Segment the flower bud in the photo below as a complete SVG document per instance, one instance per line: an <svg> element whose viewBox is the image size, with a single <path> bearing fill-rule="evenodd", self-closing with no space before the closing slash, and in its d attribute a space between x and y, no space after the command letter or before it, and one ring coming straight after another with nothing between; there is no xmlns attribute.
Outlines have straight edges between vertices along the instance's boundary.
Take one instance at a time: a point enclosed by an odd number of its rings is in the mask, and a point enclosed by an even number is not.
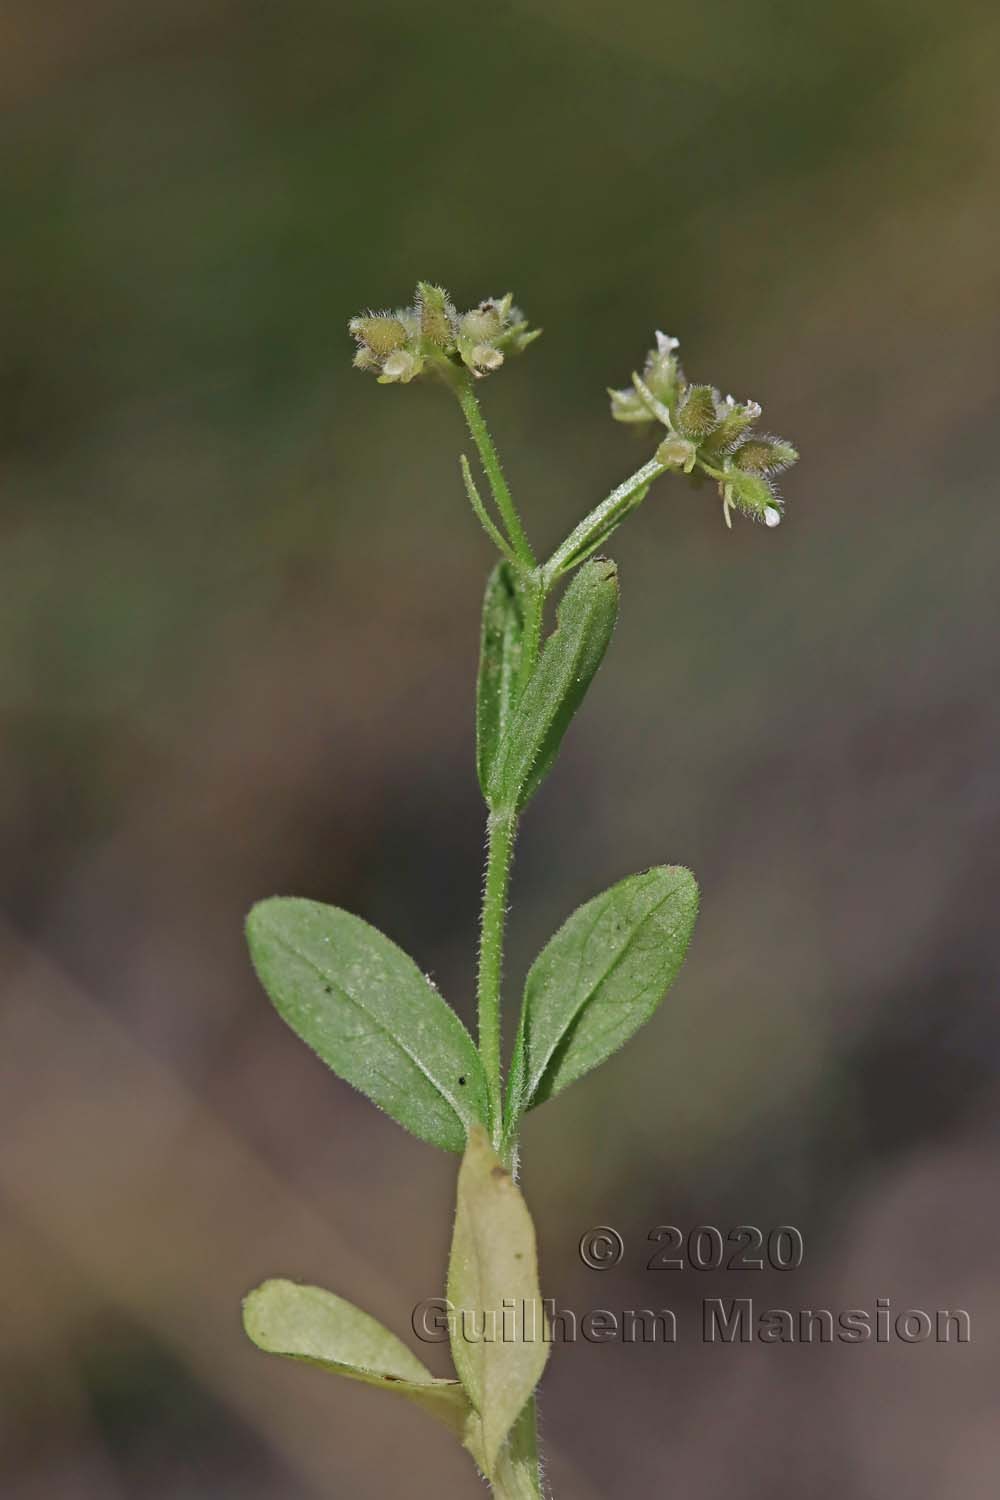
<svg viewBox="0 0 1000 1500"><path fill-rule="evenodd" d="M691 440L674 435L664 440L656 451L656 459L666 467L672 469L679 469L688 474L692 473L697 457L697 447Z"/></svg>
<svg viewBox="0 0 1000 1500"><path fill-rule="evenodd" d="M774 488L766 478L762 476L727 467L720 483L726 521L730 524L729 511L733 506L752 518L773 527L777 522L769 518L768 512L776 513L779 521L781 514L781 503Z"/></svg>
<svg viewBox="0 0 1000 1500"><path fill-rule="evenodd" d="M421 372L423 361L420 357L404 349L393 351L384 361L379 379L379 383L408 383Z"/></svg>
<svg viewBox="0 0 1000 1500"><path fill-rule="evenodd" d="M504 355L500 350L487 344L477 344L471 351L471 360L476 369L487 370L493 370L499 368L504 362Z"/></svg>
<svg viewBox="0 0 1000 1500"><path fill-rule="evenodd" d="M761 415L761 408L754 400L738 404L730 394L718 406L720 420L718 426L707 438L704 445L706 455L721 457L734 449L746 435Z"/></svg>
<svg viewBox="0 0 1000 1500"><path fill-rule="evenodd" d="M732 463L742 470L757 474L777 474L792 466L799 459L796 450L782 440L768 436L753 437L739 445L732 453Z"/></svg>
<svg viewBox="0 0 1000 1500"><path fill-rule="evenodd" d="M459 336L477 344L491 341L499 336L503 328L503 321L498 305L492 300L488 299L462 316L459 327Z"/></svg>
<svg viewBox="0 0 1000 1500"><path fill-rule="evenodd" d="M683 436L700 441L710 435L720 425L717 410L717 393L709 385L690 385L680 401L676 417L676 427Z"/></svg>
<svg viewBox="0 0 1000 1500"><path fill-rule="evenodd" d="M425 282L419 282L417 288L416 307L419 315L421 336L431 344L450 353L455 344L455 309L444 289Z"/></svg>
<svg viewBox="0 0 1000 1500"><path fill-rule="evenodd" d="M352 318L348 326L350 334L378 361L383 360L394 351L403 347L407 340L407 331L401 320L393 315L385 314L373 314Z"/></svg>
<svg viewBox="0 0 1000 1500"><path fill-rule="evenodd" d="M679 345L679 340L658 330L655 335L656 347L648 352L643 373L645 382L656 398L670 409L674 410L686 385L686 380L675 353Z"/></svg>

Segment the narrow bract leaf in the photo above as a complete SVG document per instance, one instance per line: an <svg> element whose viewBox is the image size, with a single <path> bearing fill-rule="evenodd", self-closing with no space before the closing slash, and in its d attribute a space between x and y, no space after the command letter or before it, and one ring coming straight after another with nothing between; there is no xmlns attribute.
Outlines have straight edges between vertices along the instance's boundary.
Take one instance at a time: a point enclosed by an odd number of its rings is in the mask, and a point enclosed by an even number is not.
<svg viewBox="0 0 1000 1500"><path fill-rule="evenodd" d="M402 1395L443 1422L464 1441L471 1413L470 1403L459 1381L437 1379L407 1347L377 1320L329 1291L280 1279L269 1280L246 1297L243 1307L244 1328L251 1341L261 1350L297 1360Z"/></svg>
<svg viewBox="0 0 1000 1500"><path fill-rule="evenodd" d="M480 659L477 692L477 768L481 788L486 797L498 749L508 725L514 704L523 630L523 617L512 568L502 560L493 570L487 584L483 606Z"/></svg>
<svg viewBox="0 0 1000 1500"><path fill-rule="evenodd" d="M484 1129L472 1129L459 1174L456 1219L448 1278L452 1352L455 1366L479 1418L477 1460L488 1477L492 1477L504 1443L542 1374L548 1351L539 1285L534 1225L519 1189L492 1149Z"/></svg>
<svg viewBox="0 0 1000 1500"><path fill-rule="evenodd" d="M617 616L618 584L616 565L605 557L584 563L569 586L557 610L557 623L540 656L539 662L519 699L497 753L489 784L488 799L494 809L520 810L526 805L552 764L570 722L579 707L607 649Z"/></svg>
<svg viewBox="0 0 1000 1500"><path fill-rule="evenodd" d="M486 1119L486 1085L478 1054L466 1028L409 957L381 933L353 914L309 900L277 897L255 905L247 921L248 943L256 972L276 1008L293 1030L340 1076L420 1138L445 1149L462 1152L469 1126Z"/></svg>
<svg viewBox="0 0 1000 1500"><path fill-rule="evenodd" d="M551 1097L610 1056L653 1014L682 965L697 914L698 892L694 877L682 867L658 867L627 878L579 908L548 943L529 971L508 1095L508 1129L523 1111Z"/></svg>

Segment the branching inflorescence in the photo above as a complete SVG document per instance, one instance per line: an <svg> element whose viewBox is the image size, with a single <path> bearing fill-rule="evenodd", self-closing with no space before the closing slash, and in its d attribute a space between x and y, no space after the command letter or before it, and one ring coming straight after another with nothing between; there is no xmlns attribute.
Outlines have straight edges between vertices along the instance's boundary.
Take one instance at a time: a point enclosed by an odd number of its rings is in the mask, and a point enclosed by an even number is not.
<svg viewBox="0 0 1000 1500"><path fill-rule="evenodd" d="M437 1417L461 1440L498 1497L536 1500L544 1494L537 1444L535 1392L548 1352L532 1221L516 1179L522 1116L606 1060L653 1014L682 965L695 920L699 893L689 870L663 865L623 879L574 912L537 957L527 976L514 1049L504 1072L501 1045L501 980L511 864L519 818L545 776L607 650L618 614L618 571L601 549L661 475L675 473L718 486L727 526L734 510L774 527L783 513L774 479L798 458L789 443L755 432L761 409L685 379L673 339L661 333L628 387L610 391L612 416L641 430L665 429L650 459L591 510L544 562L538 561L512 496L476 395L477 384L538 337L506 294L460 314L443 288L420 282L413 306L351 319L356 365L388 385L435 377L456 395L486 478L492 509L483 499L466 456L460 459L466 495L499 557L485 587L476 706L477 771L487 810L488 849L479 937L477 1042L413 961L385 936L346 911L296 897L258 903L247 920L248 940L256 971L279 1013L330 1067L416 1136L463 1156L444 1310L457 1379L436 1379L406 1345L365 1313L329 1292L283 1280L268 1281L245 1299L244 1325L257 1346L403 1395ZM556 609L556 627L545 637L545 606L559 582L572 573Z"/></svg>

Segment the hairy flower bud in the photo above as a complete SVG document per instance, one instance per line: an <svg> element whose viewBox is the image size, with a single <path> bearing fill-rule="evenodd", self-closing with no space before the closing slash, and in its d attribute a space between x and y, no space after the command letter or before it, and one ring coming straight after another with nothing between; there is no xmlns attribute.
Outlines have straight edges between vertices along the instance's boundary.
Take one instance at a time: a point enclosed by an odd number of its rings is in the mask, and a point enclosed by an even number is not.
<svg viewBox="0 0 1000 1500"><path fill-rule="evenodd" d="M431 344L446 352L452 352L455 346L456 324L456 311L447 293L443 288L421 281L417 287L417 298L416 305L419 315L421 336Z"/></svg>
<svg viewBox="0 0 1000 1500"><path fill-rule="evenodd" d="M739 445L731 454L733 465L745 471L757 474L779 474L797 461L798 453L792 446L779 439L768 436L755 436Z"/></svg>
<svg viewBox="0 0 1000 1500"><path fill-rule="evenodd" d="M358 316L350 320L349 331L361 345L366 348L375 359L384 359L394 351L403 347L407 340L407 331L400 318L386 313Z"/></svg>
<svg viewBox="0 0 1000 1500"><path fill-rule="evenodd" d="M489 342L499 336L503 328L503 321L498 304L489 299L462 316L459 327L459 335L477 343Z"/></svg>
<svg viewBox="0 0 1000 1500"><path fill-rule="evenodd" d="M486 344L478 344L473 347L470 353L470 359L472 364L476 369L485 371L497 369L504 363L504 354L498 349Z"/></svg>
<svg viewBox="0 0 1000 1500"><path fill-rule="evenodd" d="M655 334L656 347L648 352L644 370L644 381L656 398L670 409L675 407L686 384L685 378L676 356L679 340L658 330Z"/></svg>
<svg viewBox="0 0 1000 1500"><path fill-rule="evenodd" d="M741 441L761 416L761 408L755 400L739 403L730 395L718 404L719 424L702 445L706 454L721 457L731 452Z"/></svg>
<svg viewBox="0 0 1000 1500"><path fill-rule="evenodd" d="M733 506L755 520L761 521L770 526L776 525L781 517L781 502L772 484L763 476L727 467L719 486L727 525L731 524L730 511ZM772 512L777 519L771 519Z"/></svg>
<svg viewBox="0 0 1000 1500"><path fill-rule="evenodd" d="M686 390L677 410L676 427L685 437L698 440L708 437L719 425L717 410L718 395L709 385L691 385Z"/></svg>

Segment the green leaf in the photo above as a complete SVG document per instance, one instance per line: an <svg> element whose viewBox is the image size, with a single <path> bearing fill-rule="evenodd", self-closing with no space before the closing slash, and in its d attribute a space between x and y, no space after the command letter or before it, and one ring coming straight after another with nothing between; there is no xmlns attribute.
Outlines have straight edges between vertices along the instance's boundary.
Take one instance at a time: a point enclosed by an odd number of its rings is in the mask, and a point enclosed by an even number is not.
<svg viewBox="0 0 1000 1500"><path fill-rule="evenodd" d="M486 1084L478 1054L466 1028L408 956L377 930L353 914L306 899L276 897L255 905L247 920L247 937L255 970L276 1008L293 1030L340 1076L420 1138L448 1150L462 1152L469 1127L487 1118Z"/></svg>
<svg viewBox="0 0 1000 1500"><path fill-rule="evenodd" d="M477 769L483 794L488 798L490 780L498 749L508 725L514 705L523 631L523 616L512 567L502 560L493 570L487 584L483 605L480 658L477 694Z"/></svg>
<svg viewBox="0 0 1000 1500"><path fill-rule="evenodd" d="M654 1013L682 964L697 914L698 890L692 874L682 867L657 867L625 879L579 908L550 940L529 971L508 1092L507 1129L513 1130L521 1113L556 1094L609 1057Z"/></svg>
<svg viewBox="0 0 1000 1500"><path fill-rule="evenodd" d="M442 1422L464 1441L471 1413L468 1399L459 1381L437 1379L404 1344L374 1318L329 1291L280 1279L269 1280L248 1295L243 1304L243 1326L250 1340L261 1350L297 1360L402 1395Z"/></svg>
<svg viewBox="0 0 1000 1500"><path fill-rule="evenodd" d="M618 584L616 564L603 557L584 563L569 586L558 608L556 628L546 643L537 666L518 701L498 749L489 781L488 798L493 809L522 810L551 767L569 724L582 701L607 649L617 616Z"/></svg>
<svg viewBox="0 0 1000 1500"><path fill-rule="evenodd" d="M488 1478L493 1478L503 1445L540 1378L548 1353L538 1276L535 1234L529 1211L515 1182L494 1153L484 1129L472 1129L459 1173L457 1209L448 1280L452 1352L455 1365L481 1424L476 1433L476 1457Z"/></svg>

